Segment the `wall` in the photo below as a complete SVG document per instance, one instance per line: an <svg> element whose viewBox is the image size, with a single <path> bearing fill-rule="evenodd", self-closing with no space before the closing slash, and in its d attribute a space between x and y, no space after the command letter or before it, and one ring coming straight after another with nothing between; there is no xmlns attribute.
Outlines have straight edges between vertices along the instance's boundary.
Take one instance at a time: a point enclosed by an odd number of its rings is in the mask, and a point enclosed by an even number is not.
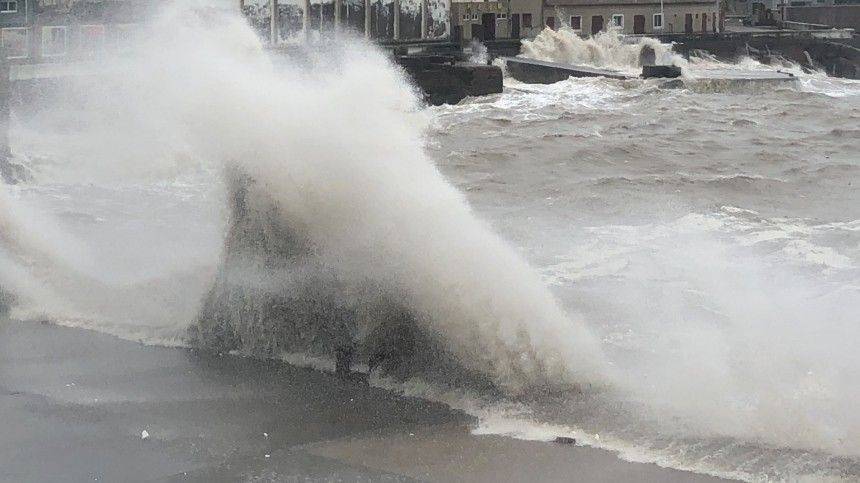
<svg viewBox="0 0 860 483"><path fill-rule="evenodd" d="M838 41L791 35L775 35L769 36L746 34L713 36L669 36L661 37L661 41L675 41L674 50L683 55L687 56L698 50L704 50L723 60L734 61L749 55L765 63L778 62L783 58L799 64L805 68L823 69L830 75L860 80L860 48L851 45L855 41L848 39ZM809 66L810 57L815 64Z"/></svg>
<svg viewBox="0 0 860 483"><path fill-rule="evenodd" d="M852 28L860 32L860 5L839 5L837 6L790 7L786 7L786 16L785 20L799 22L822 24L840 28Z"/></svg>

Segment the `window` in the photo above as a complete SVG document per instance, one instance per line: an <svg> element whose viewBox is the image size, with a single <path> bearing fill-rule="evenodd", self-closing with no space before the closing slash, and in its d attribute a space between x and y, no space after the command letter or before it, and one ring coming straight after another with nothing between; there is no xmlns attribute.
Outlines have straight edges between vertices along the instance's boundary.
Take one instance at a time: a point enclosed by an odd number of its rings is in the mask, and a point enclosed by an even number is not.
<svg viewBox="0 0 860 483"><path fill-rule="evenodd" d="M119 52L126 52L130 50L132 46L136 44L140 39L141 27L137 24L113 24L108 32L111 48Z"/></svg>
<svg viewBox="0 0 860 483"><path fill-rule="evenodd" d="M653 15L653 28L656 29L662 29L663 27L663 17L662 13L658 13Z"/></svg>
<svg viewBox="0 0 860 483"><path fill-rule="evenodd" d="M480 18L479 17L478 13L474 13L472 16L472 20L475 21L476 21Z"/></svg>
<svg viewBox="0 0 860 483"><path fill-rule="evenodd" d="M570 26L572 30L576 31L580 31L581 29L581 16L571 16L570 19Z"/></svg>
<svg viewBox="0 0 860 483"><path fill-rule="evenodd" d="M522 16L522 23L523 27L527 28L531 28L533 26L532 21L532 14L528 13L523 13Z"/></svg>
<svg viewBox="0 0 860 483"><path fill-rule="evenodd" d="M79 43L80 51L84 53L94 53L103 49L105 44L105 25L81 25L79 31Z"/></svg>
<svg viewBox="0 0 860 483"><path fill-rule="evenodd" d="M18 0L0 0L0 12L5 13L14 13L18 11Z"/></svg>
<svg viewBox="0 0 860 483"><path fill-rule="evenodd" d="M67 27L63 26L47 26L42 28L42 55L45 57L52 57L65 56L67 51Z"/></svg>
<svg viewBox="0 0 860 483"><path fill-rule="evenodd" d="M462 15L462 19L467 21L468 20L470 19L470 14L467 13Z"/></svg>
<svg viewBox="0 0 860 483"><path fill-rule="evenodd" d="M507 14L505 13L501 13L499 14L498 15L497 20L503 20L507 19Z"/></svg>
<svg viewBox="0 0 860 483"><path fill-rule="evenodd" d="M621 14L613 14L612 17L612 26L614 27L623 28L624 26L624 16Z"/></svg>
<svg viewBox="0 0 860 483"><path fill-rule="evenodd" d="M8 59L19 59L29 57L29 30L26 28L3 28L0 32L0 37L2 37L2 47Z"/></svg>

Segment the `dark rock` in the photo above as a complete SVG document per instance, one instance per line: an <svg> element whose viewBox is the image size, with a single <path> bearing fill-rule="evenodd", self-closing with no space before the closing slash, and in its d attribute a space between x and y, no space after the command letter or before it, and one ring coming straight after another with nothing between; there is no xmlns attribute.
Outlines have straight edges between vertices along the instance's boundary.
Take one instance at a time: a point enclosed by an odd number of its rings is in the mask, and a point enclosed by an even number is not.
<svg viewBox="0 0 860 483"><path fill-rule="evenodd" d="M656 64L656 53L654 49L648 45L643 45L640 50L639 57L639 62L641 66L652 66Z"/></svg>
<svg viewBox="0 0 860 483"><path fill-rule="evenodd" d="M658 66L650 65L644 65L642 68L642 73L641 77L646 79L651 78L676 78L681 77L682 73L681 68L676 66L668 66L662 65Z"/></svg>
<svg viewBox="0 0 860 483"><path fill-rule="evenodd" d="M567 444L574 445L577 443L576 442L575 438L563 436L557 436L553 442L560 444Z"/></svg>
<svg viewBox="0 0 860 483"><path fill-rule="evenodd" d="M672 79L661 83L659 87L666 89L680 89L685 87L686 85L683 80L679 79Z"/></svg>

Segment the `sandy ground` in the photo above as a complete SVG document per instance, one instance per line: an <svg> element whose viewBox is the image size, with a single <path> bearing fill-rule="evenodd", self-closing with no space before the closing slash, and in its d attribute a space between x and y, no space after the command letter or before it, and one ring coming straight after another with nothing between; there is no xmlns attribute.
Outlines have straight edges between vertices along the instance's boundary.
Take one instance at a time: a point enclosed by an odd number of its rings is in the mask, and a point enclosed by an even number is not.
<svg viewBox="0 0 860 483"><path fill-rule="evenodd" d="M700 475L622 461L611 453L591 448L469 434L469 416L432 402L403 397L353 381L273 361L202 354L190 350L146 346L94 332L42 324L0 321L0 481L407 481L416 480L443 481L717 481Z"/></svg>

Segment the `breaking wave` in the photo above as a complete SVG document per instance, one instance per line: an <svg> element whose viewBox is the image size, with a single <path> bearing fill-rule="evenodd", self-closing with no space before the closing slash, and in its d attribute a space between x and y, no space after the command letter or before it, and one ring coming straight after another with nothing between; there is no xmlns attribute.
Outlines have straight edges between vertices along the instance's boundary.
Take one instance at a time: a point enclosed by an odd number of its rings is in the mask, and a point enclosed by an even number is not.
<svg viewBox="0 0 860 483"><path fill-rule="evenodd" d="M512 390L536 384L561 385L600 381L602 359L598 345L581 321L564 313L532 268L473 214L461 194L447 183L423 151L425 119L410 85L382 54L354 39L342 46L321 45L308 53L312 66L303 68L290 61L274 63L257 38L238 16L202 14L191 5L166 7L131 57L113 59L113 69L98 87L77 85L75 90L101 135L93 135L85 149L102 150L102 159L121 159L123 147L102 139L117 129L109 114L118 111L129 117L120 128L134 128L137 136L167 134L157 151L181 151L188 171L203 164L225 171L228 197L221 200L233 210L216 296L204 300L200 331L214 336L197 342L231 343L231 348L255 352L309 350L331 354L344 344L362 345L365 339L379 332L378 310L391 310L444 351L458 365ZM276 307L272 293L286 293L301 313L292 312L293 333ZM247 318L223 318L225 314L245 309ZM302 342L291 336L297 332L315 340ZM168 55L158 45L174 46Z"/></svg>
<svg viewBox="0 0 860 483"><path fill-rule="evenodd" d="M550 86L516 86L501 96L427 111L401 74L382 54L357 39L307 49L293 62L286 51L272 56L240 18L183 4L166 7L131 54L113 60L102 82L74 84L65 95L68 105L49 108L57 139L18 127L29 147L50 143L55 161L33 165L35 183L0 189L0 299L19 317L40 317L158 343L192 343L330 369L336 352L353 345L362 363L391 370L394 380L372 371L375 384L448 402L482 418L476 430L544 440L567 431L585 443L623 451L630 458L748 479L825 473L855 476L859 422L852 403L857 400L856 249L832 249L831 238L856 248L857 223L769 216L732 206L693 210L662 223L584 225L584 240L541 227L541 203L563 205L566 196L624 214L639 201L617 185L681 188L692 184L718 194L787 185L777 176L757 177L725 166L706 176L683 173L690 166L669 164L670 175L658 175L654 159L640 147L657 136L677 140L688 134L671 116L713 117L693 99L651 99L650 87L596 79L573 80ZM509 217L540 246L565 247L557 256L541 254L543 269L535 270L483 220L426 155L428 125L440 118L451 133L471 122L482 128L476 139L504 130L517 145L496 153L476 143L473 152L450 153L454 163L483 154L487 172L468 173L486 183L463 183L486 197L519 196L527 185L532 211ZM582 41L563 31L545 31L523 51L534 58L626 69L636 65L643 44L625 44L613 33ZM529 130L546 145L569 137L593 144L593 155L571 149L562 160L530 146ZM639 176L606 175L601 169L630 161L643 170ZM802 176L816 177L815 169L854 173L850 164L797 167ZM562 169L570 164L595 175L576 185ZM657 129L636 140L633 113ZM668 46L641 39L667 61L677 61ZM488 393L471 393L472 376L496 386ZM428 370L443 371L448 388L427 383ZM841 128L825 137L853 143L855 131ZM556 225L570 226L579 206L570 204ZM731 127L757 134L757 122L739 121ZM520 152L530 152L529 164L511 169ZM687 107L655 119L664 104ZM493 198L487 212L511 201ZM687 150L683 155L700 160L702 151ZM621 135L629 144L606 147Z"/></svg>
<svg viewBox="0 0 860 483"><path fill-rule="evenodd" d="M662 65L686 65L687 61L672 50L672 44L665 44L654 38L644 37L633 39L624 37L617 31L611 29L590 37L582 37L566 26L556 30L545 28L532 40L523 40L521 56L537 60L578 65L584 65L621 71L638 75L641 71L641 55L644 48L653 50L656 63Z"/></svg>

